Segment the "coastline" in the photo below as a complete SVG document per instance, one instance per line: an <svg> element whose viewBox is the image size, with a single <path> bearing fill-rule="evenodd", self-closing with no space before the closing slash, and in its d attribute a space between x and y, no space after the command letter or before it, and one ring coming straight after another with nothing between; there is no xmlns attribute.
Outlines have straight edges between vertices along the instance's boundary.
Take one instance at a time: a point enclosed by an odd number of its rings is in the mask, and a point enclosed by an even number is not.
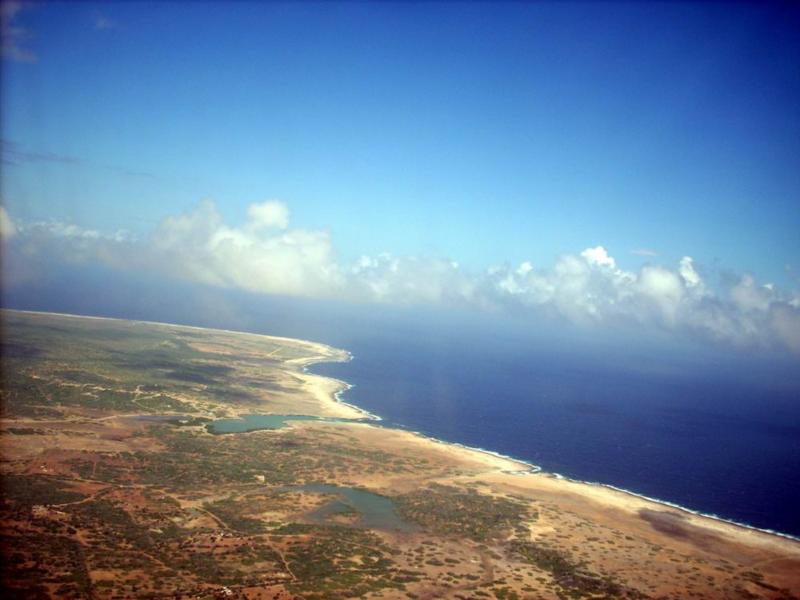
<svg viewBox="0 0 800 600"><path fill-rule="evenodd" d="M449 448L467 454L478 454L499 461L498 469L502 474L512 476L537 476L578 486L583 486L589 490L600 490L612 496L619 495L641 502L675 510L693 520L698 519L702 522L708 521L707 525L722 525L723 529L732 528L741 532L761 534L794 543L800 542L800 537L774 530L762 528L684 506L670 501L652 497L607 483L575 479L556 472L545 471L542 467L526 460L503 454L489 449L471 446L434 437L415 430L388 426L386 427L405 432L431 443ZM382 421L381 417L343 400L340 396L355 386L342 380L326 377L343 384L343 388L330 397L332 402L356 409L366 416L369 420ZM325 362L349 362L355 357L348 351L344 350L349 358L344 361L330 361L323 359L311 361L307 366Z"/></svg>
<svg viewBox="0 0 800 600"><path fill-rule="evenodd" d="M342 423L347 426L383 427L408 434L423 442L472 460L479 457L481 462L492 465L496 474L508 477L536 476L540 479L576 488L572 491L591 499L618 507L632 502L675 510L696 523L726 534L737 532L753 536L767 536L761 542L768 540L792 544L792 550L800 552L800 537L773 530L761 528L697 510L664 500L650 497L610 484L574 479L558 473L545 471L538 465L487 449L474 447L433 437L420 432L398 427L372 424L384 421L381 417L342 399L342 395L355 386L345 381L309 372L307 368L315 364L329 362L350 362L354 357L350 352L321 343L308 340L241 331L142 320L3 308L0 312L8 312L69 318L111 321L133 324L141 324L198 331L206 331L300 344L314 352L310 357L286 360L286 364L298 365L323 406L327 404L344 419L354 419L354 423Z"/></svg>
<svg viewBox="0 0 800 600"><path fill-rule="evenodd" d="M501 474L521 477L528 476L537 476L593 490L622 495L641 502L675 510L695 518L704 519L741 530L770 536L795 543L800 542L800 537L796 537L790 534L750 525L676 504L667 500L652 497L606 483L576 479L554 472L546 471L541 467L530 462L483 448L478 448L455 442L451 442L430 436L418 431L400 429L413 435L424 439L432 443L448 446L469 454L476 453L486 455L513 465L523 467L514 469L506 468L500 469Z"/></svg>
<svg viewBox="0 0 800 600"><path fill-rule="evenodd" d="M477 454L484 455L511 465L522 467L513 469L507 468L499 468L498 472L504 475L521 477L528 476L536 476L585 488L589 490L595 490L608 493L610 499L614 495L621 495L640 502L668 508L701 520L707 520L717 524L738 529L746 533L757 533L796 543L800 542L800 537L773 530L761 528L683 506L669 501L651 497L606 483L581 480L568 477L559 473L546 471L539 466L524 460L501 454L494 451L439 439L416 431L399 429L433 444L446 446L466 454Z"/></svg>
<svg viewBox="0 0 800 600"><path fill-rule="evenodd" d="M86 548L85 579L127 598L131 583L154 594L219 589L220 572L233 595L252 600L271 597L287 600L336 588L338 597L351 597L355 580L369 598L562 597L678 598L683 597L784 599L800 594L800 544L793 540L695 514L602 485L574 481L497 452L438 439L403 427L404 412L388 423L348 403L346 375L359 369L319 370L344 377L337 379L307 372L317 362L354 360L349 352L303 340L277 341L273 338L166 324L148 325L122 320L82 321L75 317L0 312L11 352L10 372L24 383L29 376L54 386L58 410L48 412L50 398L25 393L3 423L1 441L13 460L7 466L24 494L3 509L12 536L26 561L47 554L40 570L53 596L59 596L63 537ZM260 430L229 436L213 435L206 422L239 414L267 415ZM377 367L375 387L354 396L370 406L384 394L393 398L389 377ZM320 496L316 483L357 495L341 511L328 495ZM420 526L404 531L369 515L384 510ZM132 559L148 562L144 580L124 577ZM13 576L20 589L33 585L33 572L17 568ZM179 565L199 563L187 570L160 571L161 553ZM299 496L277 498L286 483L301 486ZM331 557L343 566L321 580L314 573L329 573ZM108 518L107 502L120 509L120 518ZM207 378L184 382L184 374L209 373ZM376 412L394 413L390 404L376 402ZM119 545L133 537L156 545ZM174 416L191 412L200 418L174 422ZM30 499L30 483L46 490ZM152 420L171 418L169 425L152 427ZM502 445L502 438L485 436L486 444ZM417 419L423 432L437 422ZM52 496L67 488L78 496ZM91 398L72 401L81 389ZM380 590L374 587L378 559ZM526 448L508 443L511 453ZM418 402L429 401L420 388Z"/></svg>
<svg viewBox="0 0 800 600"><path fill-rule="evenodd" d="M241 336L248 336L270 340L297 343L319 349L323 349L331 353L344 353L349 355L349 352L318 342L296 338L269 335L244 331L223 329L145 320L129 319L114 317L105 317L54 312L50 311L40 311L6 308L0 308L0 312L11 312L35 315L46 315L69 318L108 321L114 321L122 323L140 324L191 330L198 331L206 331ZM309 365L318 362L341 362L314 357ZM308 359L299 359L303 361Z"/></svg>
<svg viewBox="0 0 800 600"><path fill-rule="evenodd" d="M307 375L316 378L337 383L338 389L326 397L337 406L343 406L357 412L361 418L371 421L384 421L381 417L370 412L356 405L343 400L342 395L354 387L354 385L342 380L335 378L317 374L307 369L315 364L330 362L349 362L353 360L353 354L346 350L336 349L329 346L324 346L347 356L343 359L337 360L331 360L323 356L315 357L308 359L303 359L302 363L296 360L295 364L302 364L302 372Z"/></svg>

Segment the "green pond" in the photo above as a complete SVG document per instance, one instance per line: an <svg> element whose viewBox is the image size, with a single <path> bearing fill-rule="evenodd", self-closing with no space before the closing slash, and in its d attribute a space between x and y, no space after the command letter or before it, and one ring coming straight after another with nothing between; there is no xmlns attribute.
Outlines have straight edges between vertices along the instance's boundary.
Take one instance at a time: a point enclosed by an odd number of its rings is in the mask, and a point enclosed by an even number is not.
<svg viewBox="0 0 800 600"><path fill-rule="evenodd" d="M206 426L208 431L213 434L241 433L260 430L277 429L284 427L288 421L312 421L335 422L342 422L347 420L303 415L246 414L240 418L226 418L214 420Z"/></svg>
<svg viewBox="0 0 800 600"><path fill-rule="evenodd" d="M400 532L412 532L418 529L415 525L402 519L396 510L394 503L390 498L358 488L319 483L312 483L303 485L287 486L281 491L300 491L337 496L337 498L306 515L307 520L319 524L332 524L331 518L339 514L349 513L355 511L360 516L354 526L371 529Z"/></svg>

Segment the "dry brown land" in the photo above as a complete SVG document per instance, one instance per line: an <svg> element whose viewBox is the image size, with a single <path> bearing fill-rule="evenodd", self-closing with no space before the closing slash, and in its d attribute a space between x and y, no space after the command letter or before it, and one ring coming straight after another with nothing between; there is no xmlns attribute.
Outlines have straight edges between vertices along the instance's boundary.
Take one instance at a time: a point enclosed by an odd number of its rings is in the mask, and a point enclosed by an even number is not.
<svg viewBox="0 0 800 600"><path fill-rule="evenodd" d="M156 324L3 311L0 538L2 597L171 598L560 598L788 598L800 596L800 543L669 508L622 492L528 472L524 464L361 421L291 421L279 429L211 435L204 425L212 419L255 413L359 419L365 415L332 397L346 384L303 372L303 367L315 361L347 360L347 353L319 344L282 338ZM320 482L366 493L366 503L390 512L371 522L368 507L329 488L307 488ZM140 417L171 416L172 421L144 420Z"/></svg>

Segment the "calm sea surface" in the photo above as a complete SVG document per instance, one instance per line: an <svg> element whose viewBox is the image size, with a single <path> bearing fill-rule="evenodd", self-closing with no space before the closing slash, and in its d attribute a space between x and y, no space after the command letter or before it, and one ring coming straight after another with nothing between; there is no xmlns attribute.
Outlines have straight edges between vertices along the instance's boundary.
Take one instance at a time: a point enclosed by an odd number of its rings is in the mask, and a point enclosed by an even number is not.
<svg viewBox="0 0 800 600"><path fill-rule="evenodd" d="M355 385L343 398L384 418L387 424L418 431L436 438L491 450L537 464L545 470L581 480L606 483L703 512L759 527L800 536L800 404L796 391L753 378L732 382L730 376L705 368L677 376L673 372L650 369L610 369L602 363L524 344L508 344L472 337L446 336L431 343L374 334L347 341L355 359L348 364L315 364L314 372L343 379Z"/></svg>

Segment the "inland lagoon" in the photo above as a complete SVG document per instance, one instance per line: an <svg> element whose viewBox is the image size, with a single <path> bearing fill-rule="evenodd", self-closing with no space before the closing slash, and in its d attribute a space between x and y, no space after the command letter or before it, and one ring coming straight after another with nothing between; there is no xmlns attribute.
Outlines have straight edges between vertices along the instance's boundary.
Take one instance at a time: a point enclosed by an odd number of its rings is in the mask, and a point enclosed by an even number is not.
<svg viewBox="0 0 800 600"><path fill-rule="evenodd" d="M279 429L287 425L289 421L317 421L338 423L343 422L357 422L361 420L342 419L303 415L248 414L237 418L228 418L218 419L205 426L210 433L215 434L243 433L261 430Z"/></svg>
<svg viewBox="0 0 800 600"><path fill-rule="evenodd" d="M312 483L303 485L289 486L280 490L286 492L307 492L316 494L335 495L337 498L325 504L306 515L307 519L316 524L324 525L331 524L333 517L355 511L359 516L354 525L360 528L409 533L418 530L417 526L404 520L398 515L394 503L390 498L360 488L319 483Z"/></svg>

